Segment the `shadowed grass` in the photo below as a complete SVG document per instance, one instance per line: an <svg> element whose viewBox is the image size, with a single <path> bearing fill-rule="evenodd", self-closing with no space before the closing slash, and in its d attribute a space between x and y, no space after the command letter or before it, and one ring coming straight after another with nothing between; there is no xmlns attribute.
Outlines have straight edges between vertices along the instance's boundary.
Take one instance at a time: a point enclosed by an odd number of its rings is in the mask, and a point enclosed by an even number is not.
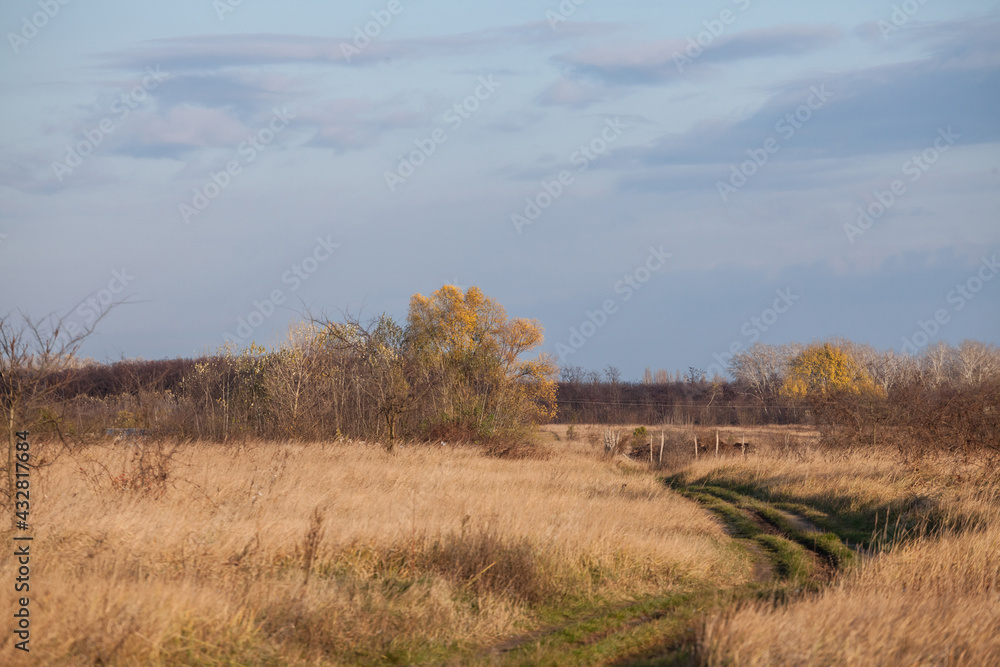
<svg viewBox="0 0 1000 667"><path fill-rule="evenodd" d="M866 559L856 559L833 584L810 596L768 599L718 612L708 619L698 641L697 660L708 665L925 664L981 665L1000 663L1000 606L995 603L1000 580L1000 478L989 462L945 457L922 459L917 466L900 463L885 451L845 453L832 452L792 457L761 457L738 461L706 461L689 466L678 479L752 510L797 540L839 565L853 558L839 537L868 547ZM803 531L785 512L800 516L826 532Z"/></svg>

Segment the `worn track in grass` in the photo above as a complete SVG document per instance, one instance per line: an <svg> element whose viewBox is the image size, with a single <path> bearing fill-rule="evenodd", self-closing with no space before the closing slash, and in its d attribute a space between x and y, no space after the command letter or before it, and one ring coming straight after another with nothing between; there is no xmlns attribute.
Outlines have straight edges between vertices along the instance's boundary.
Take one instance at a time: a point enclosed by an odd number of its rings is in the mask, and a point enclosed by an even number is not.
<svg viewBox="0 0 1000 667"><path fill-rule="evenodd" d="M700 504L720 518L729 534L755 560L755 581L729 590L697 588L596 610L491 647L479 654L474 661L480 664L515 665L683 665L698 663L695 652L697 624L710 612L750 599L784 600L807 591L817 591L857 556L836 534L821 531L801 515L722 486L686 483L679 476L663 480L671 489Z"/></svg>

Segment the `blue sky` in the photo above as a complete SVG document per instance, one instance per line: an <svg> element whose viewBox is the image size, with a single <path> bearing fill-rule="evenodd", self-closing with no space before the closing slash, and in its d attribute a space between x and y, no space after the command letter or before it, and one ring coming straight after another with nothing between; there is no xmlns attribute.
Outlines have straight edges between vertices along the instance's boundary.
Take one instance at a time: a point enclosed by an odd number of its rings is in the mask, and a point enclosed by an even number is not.
<svg viewBox="0 0 1000 667"><path fill-rule="evenodd" d="M595 368L616 365L631 379L645 369L711 368L740 346L843 336L882 347L976 338L1000 344L1000 81L1000 3L971 1L797 3L729 0L701 3L567 1L486 3L181 0L169 3L128 3L97 0L12 0L0 6L0 115L0 312L60 313L81 327L113 300L129 302L108 312L82 352L99 360L188 356L212 351L228 339L273 343L302 312L405 315L409 296L448 284L478 285L518 317L538 318L546 330L546 349L565 363Z"/></svg>

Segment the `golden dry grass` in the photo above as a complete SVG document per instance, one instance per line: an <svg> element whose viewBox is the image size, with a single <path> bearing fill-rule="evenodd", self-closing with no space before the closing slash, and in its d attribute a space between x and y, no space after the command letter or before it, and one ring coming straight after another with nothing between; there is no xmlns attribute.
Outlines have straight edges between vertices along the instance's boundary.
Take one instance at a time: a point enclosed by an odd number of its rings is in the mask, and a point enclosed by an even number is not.
<svg viewBox="0 0 1000 667"><path fill-rule="evenodd" d="M393 455L366 443L253 443L234 448L195 442L178 449L163 489L149 478L139 480L135 448L105 445L62 456L32 477L32 652L29 660L13 650L10 620L0 651L23 664L304 664L445 662L539 627L546 610L590 599L595 605L711 585L730 590L752 579L752 563L703 509L669 491L647 466L600 456L602 427L581 427L571 442L564 427L548 427L547 457L518 460L495 459L473 448L404 446ZM785 429L748 431L759 447L755 455L685 462L688 478L709 476L760 487L818 506L836 504L851 512L893 507L901 511L909 538L850 570L821 592L780 605L758 603L711 614L699 639L699 656L708 664L962 664L1000 664L1000 475L982 463L929 458L907 466L886 452L835 454L808 446L784 450ZM0 560L0 581L13 581L17 564L8 552ZM11 586L0 586L0 606L12 610L16 598ZM145 461L155 473L158 446L148 445ZM793 434L808 444L810 433Z"/></svg>
<svg viewBox="0 0 1000 667"><path fill-rule="evenodd" d="M162 493L135 491L149 480L136 479L135 449L121 445L88 447L35 474L32 481L32 635L30 664L324 664L391 659L407 662L443 651L481 646L531 627L542 605L589 597L612 601L712 580L723 586L739 584L749 576L750 562L733 550L718 525L697 506L667 491L646 468L603 460L584 444L556 443L545 460L501 460L466 448L405 446L392 455L371 445L254 443L237 448L195 443L178 449ZM13 582L17 563L6 553L0 561L0 581ZM13 586L2 586L0 607L14 609ZM17 659L10 632L5 632L1 652Z"/></svg>
<svg viewBox="0 0 1000 667"><path fill-rule="evenodd" d="M761 458L723 464L727 478L757 483L792 496L815 499L850 498L854 507L903 506L903 520L917 526L914 534L874 557L863 561L834 585L818 595L779 606L758 603L735 611L723 612L707 622L700 646L705 663L716 665L926 665L1000 665L1000 480L995 469L982 463L957 461L949 458L925 459L915 466L904 466L885 452L833 456L816 452L792 459ZM701 476L711 472L718 462L706 461L694 467Z"/></svg>

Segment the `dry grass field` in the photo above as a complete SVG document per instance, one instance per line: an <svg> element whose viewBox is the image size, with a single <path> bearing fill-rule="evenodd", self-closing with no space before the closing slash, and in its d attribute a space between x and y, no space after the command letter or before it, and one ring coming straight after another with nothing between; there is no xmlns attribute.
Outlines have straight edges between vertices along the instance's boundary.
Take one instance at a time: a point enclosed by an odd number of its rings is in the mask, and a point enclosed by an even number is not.
<svg viewBox="0 0 1000 667"><path fill-rule="evenodd" d="M863 526L871 515L882 515L883 550L875 539L875 551L821 593L782 605L754 604L717 615L708 622L702 641L707 664L782 665L1000 665L1000 477L996 468L979 461L965 462L943 457L925 459L904 467L883 451L838 457L816 455L782 460L763 458L721 468L709 462L693 465L686 474L766 490L774 499L791 499ZM891 530L898 534L890 544L884 536ZM883 517L896 516L888 525Z"/></svg>
<svg viewBox="0 0 1000 667"><path fill-rule="evenodd" d="M32 643L29 665L614 664L1000 664L1000 480L994 467L942 458L904 464L887 452L832 454L814 448L807 433L777 429L752 432L753 454L693 460L693 452L671 452L670 469L603 455L598 427L544 428L537 455L519 459L494 458L472 447L404 445L393 454L361 442L206 444L95 445L59 456L33 476ZM787 512L839 536L862 555L834 569L816 552L772 533L758 539L781 558L802 560L802 575L779 577L760 565L762 551L696 498L699 487ZM0 561L0 581L13 581L17 563L6 553ZM17 657L11 632L4 632L2 655ZM0 605L14 608L13 587L2 586ZM35 452L52 459L57 449L51 444Z"/></svg>
<svg viewBox="0 0 1000 667"><path fill-rule="evenodd" d="M439 660L444 652L477 649L536 626L545 607L618 602L710 580L733 586L749 576L749 560L732 547L718 524L693 503L672 493L641 465L603 461L586 445L548 447L546 459L500 460L471 448L404 446L391 456L375 445L249 443L239 448L193 443L179 448L166 468L165 484L155 478L157 445L144 445L146 460L139 466L138 448L121 445L96 446L60 458L34 479L33 664L336 664L353 662ZM16 563L7 555L0 566L0 576L13 580ZM11 609L14 592L4 586L1 603ZM10 633L4 633L4 655L12 655Z"/></svg>

